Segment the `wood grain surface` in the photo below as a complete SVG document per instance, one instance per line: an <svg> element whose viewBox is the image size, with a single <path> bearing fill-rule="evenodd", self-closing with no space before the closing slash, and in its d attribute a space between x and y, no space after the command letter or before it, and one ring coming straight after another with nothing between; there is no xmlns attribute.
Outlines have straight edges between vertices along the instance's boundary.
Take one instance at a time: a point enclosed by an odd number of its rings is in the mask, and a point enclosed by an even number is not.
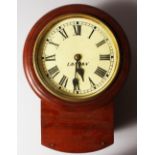
<svg viewBox="0 0 155 155"><path fill-rule="evenodd" d="M50 148L66 152L88 152L100 149L105 147L113 143L113 106L114 98L118 93L122 86L128 74L130 61L129 46L128 42L123 30L115 20L110 16L106 13L100 10L90 6L84 5L68 5L56 9L48 13L39 20L33 27L27 37L24 48L23 61L25 74L30 85L34 91L40 98L42 100L41 107L41 116L42 138L42 144ZM48 91L44 87L39 81L35 73L32 60L33 56L33 50L35 42L39 34L48 23L61 15L71 14L74 13L81 13L90 15L95 17L99 19L105 23L111 30L115 36L119 45L120 51L120 56L121 62L117 76L109 87L95 98L89 101L86 101L72 104L74 103L62 100L54 96Z"/></svg>
<svg viewBox="0 0 155 155"><path fill-rule="evenodd" d="M50 148L61 151L66 152L79 153L95 151L106 147L113 143L114 139L114 132L113 113L114 115L113 108L113 102L104 106L100 108L94 109L87 111L84 110L78 111L76 109L69 110L53 107L53 105L49 103L42 101L41 106L41 126L42 140L42 144Z"/></svg>

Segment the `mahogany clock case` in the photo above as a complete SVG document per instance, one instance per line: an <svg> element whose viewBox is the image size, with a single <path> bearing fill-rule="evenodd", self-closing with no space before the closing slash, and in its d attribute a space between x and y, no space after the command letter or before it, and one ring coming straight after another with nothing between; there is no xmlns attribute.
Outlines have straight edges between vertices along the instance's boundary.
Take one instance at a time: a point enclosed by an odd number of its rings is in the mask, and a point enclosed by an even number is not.
<svg viewBox="0 0 155 155"><path fill-rule="evenodd" d="M28 36L25 43L24 50L23 60L25 73L28 81L30 85L37 95L43 100L47 102L51 102L52 101L55 105L59 104L59 106L73 106L77 108L81 108L88 109L97 107L110 102L116 95L122 86L127 76L129 69L130 56L129 51L129 46L128 41L124 32L117 22L110 16L106 13L105 12L93 7L87 5L75 4L74 5L70 5L61 7L54 10L48 13L39 20L33 27L28 35ZM92 16L97 18L105 23L111 30L115 36L117 40L119 46L120 52L120 63L119 72L118 72L116 77L112 83L106 90L101 93L95 98L89 101L87 101L81 102L77 104L73 104L72 102L62 100L56 97L49 92L44 87L39 81L35 73L33 66L33 50L35 43L36 40L39 34L48 23L58 17L62 15L69 14L73 14L75 13L80 13Z"/></svg>
<svg viewBox="0 0 155 155"><path fill-rule="evenodd" d="M129 47L127 39L124 32L117 22L110 16L105 12L91 6L83 5L75 4L77 5L70 5L61 7L54 10L50 12L44 16L34 25L29 34L26 40L24 50L23 60L24 64L24 68L27 79L30 85L35 92L41 99L41 140L43 145L53 149L65 152L70 152L79 153L88 152L98 150L107 146L113 143L114 139L114 110L114 98L122 86L128 74L129 68L130 57L129 52ZM115 79L107 89L91 100L87 101L74 103L57 98L44 88L44 87L39 81L35 73L33 66L33 51L35 43L37 38L40 33L48 23L62 15L75 14L80 13L92 16L104 22L110 29L113 33L118 43L120 51L120 65L119 70Z"/></svg>

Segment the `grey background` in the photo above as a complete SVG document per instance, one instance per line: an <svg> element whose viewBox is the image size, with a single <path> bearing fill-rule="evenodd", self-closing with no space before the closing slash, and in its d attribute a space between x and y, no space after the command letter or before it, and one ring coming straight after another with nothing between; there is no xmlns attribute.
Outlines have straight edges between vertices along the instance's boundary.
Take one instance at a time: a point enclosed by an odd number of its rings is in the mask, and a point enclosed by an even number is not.
<svg viewBox="0 0 155 155"><path fill-rule="evenodd" d="M49 149L45 147L40 144L41 139L40 122L40 101L38 97L34 94L27 82L24 75L23 70L22 60L23 48L26 37L31 28L38 19L49 11L57 7L68 4L74 4L78 3L83 4L88 4L99 8L105 11L115 18L118 22L123 28L129 40L131 51L131 57L132 61L129 76L125 85L119 94L116 99L115 110L115 143L105 149L98 151L90 153L86 153L86 155L137 155L137 127L136 125L137 115L137 54L136 49L137 51L137 4L136 0L18 0L18 155L64 155L69 153L63 153Z"/></svg>

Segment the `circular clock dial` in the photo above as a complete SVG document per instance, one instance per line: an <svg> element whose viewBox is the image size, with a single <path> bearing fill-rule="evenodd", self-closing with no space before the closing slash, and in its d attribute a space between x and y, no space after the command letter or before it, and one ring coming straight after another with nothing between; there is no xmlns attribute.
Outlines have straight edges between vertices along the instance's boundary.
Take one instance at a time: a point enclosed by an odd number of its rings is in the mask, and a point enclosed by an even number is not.
<svg viewBox="0 0 155 155"><path fill-rule="evenodd" d="M71 101L79 101L88 100L102 92L110 85L116 76L119 67L120 59L119 48L115 37L112 32L104 23L97 19L93 17L87 15L81 14L74 14L62 16L52 21L46 26L37 39L34 50L33 59L33 63L37 77L47 90L54 95L60 98Z"/></svg>

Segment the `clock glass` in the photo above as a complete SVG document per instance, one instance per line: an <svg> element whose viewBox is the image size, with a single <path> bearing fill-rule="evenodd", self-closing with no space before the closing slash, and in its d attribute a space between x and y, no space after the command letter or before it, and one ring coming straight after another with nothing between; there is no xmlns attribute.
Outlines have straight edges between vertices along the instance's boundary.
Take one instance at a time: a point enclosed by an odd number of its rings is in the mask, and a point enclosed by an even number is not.
<svg viewBox="0 0 155 155"><path fill-rule="evenodd" d="M120 53L118 44L116 39L114 35L108 26L103 22L96 18L89 15L81 14L70 14L61 16L55 19L50 22L45 27L40 33L35 43L33 54L33 65L37 76L39 80L46 89L52 94L62 99L75 102L78 101L90 100L108 88L115 78L117 74L119 68L120 62Z"/></svg>

